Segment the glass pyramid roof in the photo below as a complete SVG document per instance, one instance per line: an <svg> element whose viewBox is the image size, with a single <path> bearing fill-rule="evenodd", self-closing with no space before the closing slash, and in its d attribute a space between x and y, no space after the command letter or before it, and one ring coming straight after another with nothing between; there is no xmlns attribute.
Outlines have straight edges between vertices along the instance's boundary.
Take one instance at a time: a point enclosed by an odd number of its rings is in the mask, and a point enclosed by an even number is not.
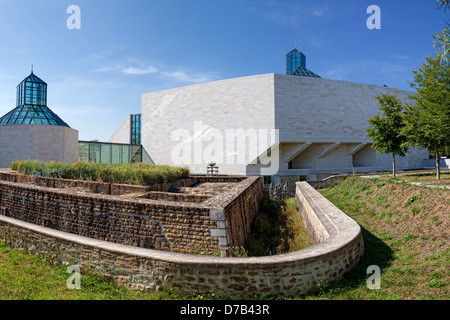
<svg viewBox="0 0 450 320"><path fill-rule="evenodd" d="M64 121L47 107L46 106L28 105L22 105L17 107L2 117L0 119L0 125L27 124L35 124L52 125L63 126L70 127Z"/></svg>
<svg viewBox="0 0 450 320"><path fill-rule="evenodd" d="M312 77L320 78L321 77L311 71L306 68L306 56L296 48L295 48L286 55L286 73L289 75Z"/></svg>
<svg viewBox="0 0 450 320"><path fill-rule="evenodd" d="M301 66L298 66L296 70L292 73L292 75L299 76L311 77L322 78L316 74L308 69Z"/></svg>
<svg viewBox="0 0 450 320"><path fill-rule="evenodd" d="M0 125L13 125L30 124L53 125L70 127L63 120L47 107L47 84L35 75L32 73L17 86L17 107L0 118Z"/></svg>

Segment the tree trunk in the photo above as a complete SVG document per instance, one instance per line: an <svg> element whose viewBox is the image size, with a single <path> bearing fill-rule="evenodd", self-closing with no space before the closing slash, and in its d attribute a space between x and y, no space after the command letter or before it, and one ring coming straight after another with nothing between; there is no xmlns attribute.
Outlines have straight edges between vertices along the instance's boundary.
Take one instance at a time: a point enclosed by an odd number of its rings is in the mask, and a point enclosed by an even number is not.
<svg viewBox="0 0 450 320"><path fill-rule="evenodd" d="M395 158L395 154L392 154L393 162L393 171L392 175L395 179L396 175L396 165Z"/></svg>
<svg viewBox="0 0 450 320"><path fill-rule="evenodd" d="M435 154L436 158L436 179L439 180L440 180L440 158L438 146L436 146L436 156Z"/></svg>

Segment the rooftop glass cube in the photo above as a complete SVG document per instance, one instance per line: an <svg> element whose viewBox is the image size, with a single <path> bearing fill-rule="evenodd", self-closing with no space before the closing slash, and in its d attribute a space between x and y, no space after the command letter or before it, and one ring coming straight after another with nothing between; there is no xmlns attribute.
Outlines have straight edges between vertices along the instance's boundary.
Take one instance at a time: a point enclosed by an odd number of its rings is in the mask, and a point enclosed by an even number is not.
<svg viewBox="0 0 450 320"><path fill-rule="evenodd" d="M32 72L29 76L24 79L17 87L17 104L15 108L0 118L0 125L11 125L30 124L53 125L70 127L63 120L47 107L47 84Z"/></svg>
<svg viewBox="0 0 450 320"><path fill-rule="evenodd" d="M290 75L310 77L315 77L319 78L321 77L311 71L306 68L306 56L296 48L295 48L286 55L286 74Z"/></svg>

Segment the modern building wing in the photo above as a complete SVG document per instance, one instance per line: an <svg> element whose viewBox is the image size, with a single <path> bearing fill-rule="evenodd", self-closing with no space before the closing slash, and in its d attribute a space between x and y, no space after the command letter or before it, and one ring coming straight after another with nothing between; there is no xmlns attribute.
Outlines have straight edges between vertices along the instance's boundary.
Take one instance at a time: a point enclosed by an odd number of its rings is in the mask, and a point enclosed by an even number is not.
<svg viewBox="0 0 450 320"><path fill-rule="evenodd" d="M188 166L193 173L206 174L209 163L214 162L219 168L220 174L241 174L265 176L275 183L284 179L291 181L320 179L331 174L346 174L354 172L371 172L391 170L392 156L378 154L372 147L372 141L367 136L368 120L380 111L375 96L386 93L395 93L402 99L406 99L414 92L392 89L388 87L321 78L306 68L306 56L295 48L287 54L286 68L288 75L273 73L221 80L144 94L142 98L141 128L141 143L156 164ZM428 157L428 151L412 148L406 157L397 159L398 170L423 168L424 159ZM131 114L116 131L108 142L129 143L133 130L133 122Z"/></svg>
<svg viewBox="0 0 450 320"><path fill-rule="evenodd" d="M120 141L116 140L114 143L110 142L86 141L79 141L79 160L84 161L108 164L129 164L141 162L153 164L153 162L141 144L141 114L130 114L127 118L123 125L126 129Z"/></svg>
<svg viewBox="0 0 450 320"><path fill-rule="evenodd" d="M268 176L291 176L313 180L332 174L349 174L356 172L391 171L392 157L379 154L371 147L372 141L367 136L368 120L380 111L375 97L385 93L395 93L393 88L337 80L277 74L265 74L252 76L222 80L145 94L142 100L142 144L156 164L188 166L193 173L205 173L209 162L214 161L222 174L242 174ZM398 170L422 168L424 159L428 158L428 152L412 148L406 157L397 159ZM412 92L397 90L398 98L407 99Z"/></svg>
<svg viewBox="0 0 450 320"><path fill-rule="evenodd" d="M144 148L141 144L141 127L142 125L141 114L130 114L122 125L116 132L113 139L110 139L110 142L88 141L79 141L78 147L79 161L84 161L107 164L129 164L141 162L145 163L154 164L154 163Z"/></svg>
<svg viewBox="0 0 450 320"><path fill-rule="evenodd" d="M78 147L79 161L93 162L107 164L131 164L140 162L153 164L148 155L140 144L132 144L112 143L93 141L78 141Z"/></svg>
<svg viewBox="0 0 450 320"><path fill-rule="evenodd" d="M62 126L69 127L69 125L65 122L48 107L47 106L47 84L32 72L29 76L24 79L17 87L16 109L15 108L0 118L0 125L26 125L30 124Z"/></svg>

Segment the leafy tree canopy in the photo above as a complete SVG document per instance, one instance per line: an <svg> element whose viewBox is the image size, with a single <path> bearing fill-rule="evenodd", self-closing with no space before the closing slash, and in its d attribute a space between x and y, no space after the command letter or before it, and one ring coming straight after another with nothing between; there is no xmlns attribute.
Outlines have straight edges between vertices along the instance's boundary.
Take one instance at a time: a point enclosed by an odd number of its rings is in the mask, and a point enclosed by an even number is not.
<svg viewBox="0 0 450 320"><path fill-rule="evenodd" d="M374 142L372 146L377 152L386 154L387 153L404 157L408 149L406 144L407 138L400 132L403 127L403 118L402 116L404 107L400 99L397 98L396 94L391 94L387 93L377 97L378 103L383 114L378 114L368 121L371 127L367 131L369 136L372 140Z"/></svg>

